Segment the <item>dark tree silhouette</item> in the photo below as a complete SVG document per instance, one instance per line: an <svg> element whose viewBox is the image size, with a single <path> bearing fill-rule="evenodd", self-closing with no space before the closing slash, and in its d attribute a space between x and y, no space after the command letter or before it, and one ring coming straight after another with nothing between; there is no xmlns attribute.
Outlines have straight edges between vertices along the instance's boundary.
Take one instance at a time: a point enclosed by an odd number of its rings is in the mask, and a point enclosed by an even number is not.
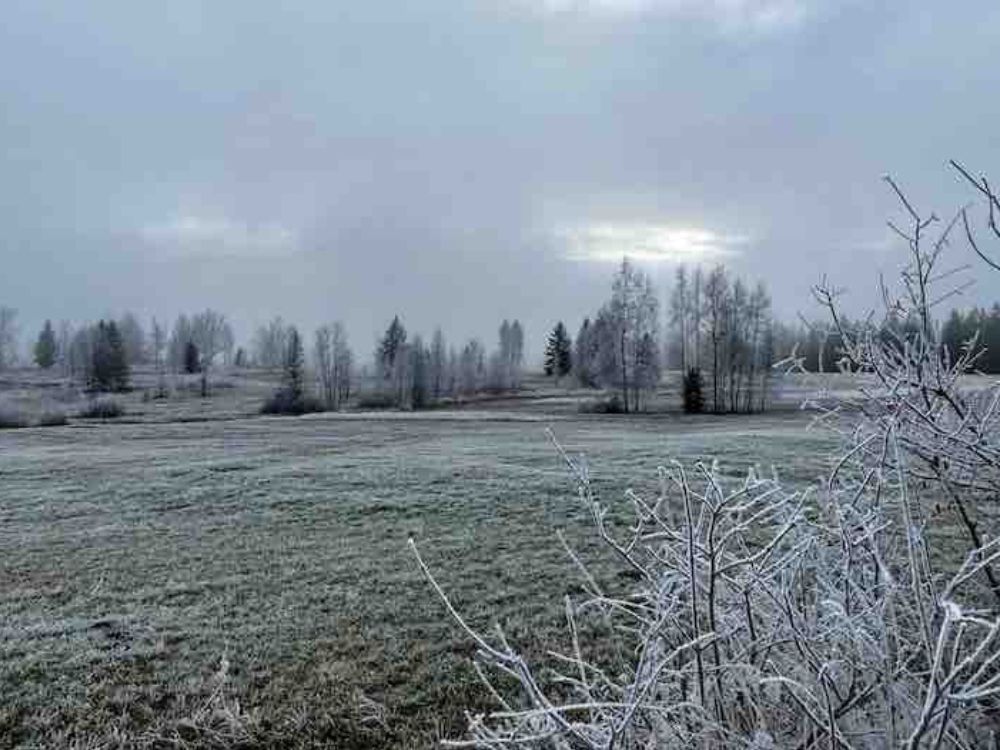
<svg viewBox="0 0 1000 750"><path fill-rule="evenodd" d="M58 346L57 345L56 336L50 320L46 320L43 328L34 347L34 357L37 365L43 369L49 369L55 364Z"/></svg>

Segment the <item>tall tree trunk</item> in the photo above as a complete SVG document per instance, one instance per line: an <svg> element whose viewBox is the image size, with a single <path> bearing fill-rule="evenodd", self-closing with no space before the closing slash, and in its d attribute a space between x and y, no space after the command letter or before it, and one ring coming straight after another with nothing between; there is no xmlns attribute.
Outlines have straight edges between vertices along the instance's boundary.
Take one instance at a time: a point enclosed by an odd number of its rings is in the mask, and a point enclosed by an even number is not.
<svg viewBox="0 0 1000 750"><path fill-rule="evenodd" d="M716 332L713 327L712 339L713 355L713 412L719 413L719 382L718 359L718 344Z"/></svg>
<svg viewBox="0 0 1000 750"><path fill-rule="evenodd" d="M627 364L625 354L625 334L624 329L620 335L620 353L622 376L622 389L624 401L624 410L626 414L629 413L629 398L627 372Z"/></svg>

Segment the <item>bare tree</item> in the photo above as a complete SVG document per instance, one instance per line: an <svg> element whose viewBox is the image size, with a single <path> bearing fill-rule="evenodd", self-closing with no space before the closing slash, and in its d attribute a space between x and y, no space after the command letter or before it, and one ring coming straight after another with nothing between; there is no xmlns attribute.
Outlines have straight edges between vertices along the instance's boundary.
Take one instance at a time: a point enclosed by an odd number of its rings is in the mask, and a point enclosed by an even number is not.
<svg viewBox="0 0 1000 750"><path fill-rule="evenodd" d="M321 396L327 409L336 409L336 394L332 344L332 330L330 326L324 325L317 329L314 336L314 345L313 350L316 376L319 382Z"/></svg>
<svg viewBox="0 0 1000 750"><path fill-rule="evenodd" d="M180 314L176 320L172 328L167 350L167 363L173 372L177 373L184 371L185 355L188 345L192 341L191 322L185 314Z"/></svg>
<svg viewBox="0 0 1000 750"><path fill-rule="evenodd" d="M64 320L60 322L57 335L57 364L63 377L69 378L72 374L72 370L70 362L70 350L73 338L73 328L71 322Z"/></svg>
<svg viewBox="0 0 1000 750"><path fill-rule="evenodd" d="M287 348L287 341L289 333L289 327L280 316L276 316L266 324L257 328L253 338L253 356L254 364L258 367L272 369L282 367Z"/></svg>
<svg viewBox="0 0 1000 750"><path fill-rule="evenodd" d="M327 409L338 410L350 396L353 361L353 355L349 347L345 328L340 321L320 327L315 333L314 352L317 374L323 399Z"/></svg>
<svg viewBox="0 0 1000 750"><path fill-rule="evenodd" d="M509 386L512 389L518 389L521 385L522 373L524 362L524 330L520 321L516 319L511 324L509 335L509 354L508 358Z"/></svg>
<svg viewBox="0 0 1000 750"><path fill-rule="evenodd" d="M679 367L685 373L689 367L689 347L691 296L686 267L682 264L677 267L675 274L675 282L670 301L669 324L676 329L678 347L679 351Z"/></svg>
<svg viewBox="0 0 1000 750"><path fill-rule="evenodd" d="M989 236L995 241L1000 242L1000 196L993 187L985 175L975 179L967 169L953 159L949 162L977 192L986 204L986 218L985 222ZM992 258L981 248L981 242L977 237L970 224L968 207L962 209L960 213L968 242L977 255L994 270L1000 271L1000 262Z"/></svg>
<svg viewBox="0 0 1000 750"><path fill-rule="evenodd" d="M71 376L78 381L84 381L87 377L93 357L94 341L92 326L82 326L74 332L68 353L68 366Z"/></svg>
<svg viewBox="0 0 1000 750"><path fill-rule="evenodd" d="M0 305L0 371L13 366L17 360L18 333L17 322L17 311L13 308Z"/></svg>
<svg viewBox="0 0 1000 750"><path fill-rule="evenodd" d="M157 389L156 394L157 398L165 398L167 394L166 369L166 361L165 357L168 343L165 329L154 316L151 323L150 351L157 376Z"/></svg>
<svg viewBox="0 0 1000 750"><path fill-rule="evenodd" d="M209 392L209 380L210 372L220 354L224 351L227 341L232 339L232 333L228 322L223 314L211 309L207 309L191 317L191 341L198 349L201 378L201 397L207 397Z"/></svg>
<svg viewBox="0 0 1000 750"><path fill-rule="evenodd" d="M490 387L496 390L508 390L517 388L520 384L523 359L523 331L520 322L516 320L512 323L505 319L500 326L498 340L498 347L490 359L490 373L489 377Z"/></svg>
<svg viewBox="0 0 1000 750"><path fill-rule="evenodd" d="M485 357L485 350L481 342L477 339L471 339L464 346L460 355L458 365L458 391L463 395L472 395L480 391L484 387L486 374Z"/></svg>
<svg viewBox="0 0 1000 750"><path fill-rule="evenodd" d="M629 260L624 258L612 285L612 296L608 304L609 318L615 335L620 376L619 383L626 412L639 409L640 386L637 376L640 365L640 353L643 340L647 337L658 347L658 303L651 281L647 275L633 266Z"/></svg>
<svg viewBox="0 0 1000 750"><path fill-rule="evenodd" d="M141 364L147 361L146 340L145 333L140 322L132 312L126 312L118 322L117 326L123 341L126 359L130 366Z"/></svg>
<svg viewBox="0 0 1000 750"><path fill-rule="evenodd" d="M711 350L711 368L713 403L713 411L718 412L722 411L724 402L723 376L725 329L728 300L728 279L723 265L717 265L710 273L705 283L704 298L704 316L708 329L708 337Z"/></svg>

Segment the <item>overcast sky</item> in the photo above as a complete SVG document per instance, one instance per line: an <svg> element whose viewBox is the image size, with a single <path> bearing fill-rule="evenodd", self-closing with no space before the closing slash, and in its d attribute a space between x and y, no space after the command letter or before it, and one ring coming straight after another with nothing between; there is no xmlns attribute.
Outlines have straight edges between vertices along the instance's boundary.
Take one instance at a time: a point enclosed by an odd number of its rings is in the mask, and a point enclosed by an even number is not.
<svg viewBox="0 0 1000 750"><path fill-rule="evenodd" d="M945 165L953 157L1000 180L1000 103L995 50L1000 49L1000 4L996 2L744 0L458 0L270 3L174 0L170 3L4 0L0 37L0 303L19 308L26 339L44 318L82 320L125 311L169 317L211 306L228 313L242 337L275 313L309 330L320 321L343 319L363 354L394 313L428 333L439 322L453 340L477 333L492 345L500 318L521 317L534 347L557 317L574 329L605 297L615 258L631 253L665 286L675 261L724 261L747 276L768 280L780 314L813 313L808 288L825 273L863 300L872 300L875 270L893 268L903 256L884 225L900 211L880 177L891 171L919 207L947 216L973 196ZM999 281L982 272L970 304L1000 297ZM972 260L966 246L956 242L954 261Z"/></svg>

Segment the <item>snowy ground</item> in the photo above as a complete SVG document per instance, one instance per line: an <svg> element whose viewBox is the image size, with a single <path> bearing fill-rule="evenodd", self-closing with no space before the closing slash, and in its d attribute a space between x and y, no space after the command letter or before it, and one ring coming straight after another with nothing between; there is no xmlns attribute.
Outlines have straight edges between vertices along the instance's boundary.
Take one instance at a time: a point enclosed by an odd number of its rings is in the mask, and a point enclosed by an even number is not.
<svg viewBox="0 0 1000 750"><path fill-rule="evenodd" d="M253 414L269 382L230 377L208 402L193 394L151 403L132 393L124 420L105 423L73 419L67 426L0 431L0 745L56 746L121 741L128 746L174 737L200 746L227 737L230 715L255 725L257 742L334 743L338 747L429 747L437 737L461 734L464 710L486 705L467 665L472 646L448 618L414 563L405 543L412 536L456 603L480 627L502 620L511 639L535 653L562 633L562 597L579 592L575 573L553 536L560 529L611 587L621 580L618 566L598 545L545 429L550 426L569 451L586 454L604 499L614 502L627 486L652 490L657 465L674 458L687 462L715 457L735 476L751 464L780 464L788 481L808 484L825 470L830 437L806 429L807 418L792 409L765 417L599 416L576 413L572 393L532 391L523 401L469 405L468 410L262 418ZM22 406L42 399L29 385L7 386Z"/></svg>

